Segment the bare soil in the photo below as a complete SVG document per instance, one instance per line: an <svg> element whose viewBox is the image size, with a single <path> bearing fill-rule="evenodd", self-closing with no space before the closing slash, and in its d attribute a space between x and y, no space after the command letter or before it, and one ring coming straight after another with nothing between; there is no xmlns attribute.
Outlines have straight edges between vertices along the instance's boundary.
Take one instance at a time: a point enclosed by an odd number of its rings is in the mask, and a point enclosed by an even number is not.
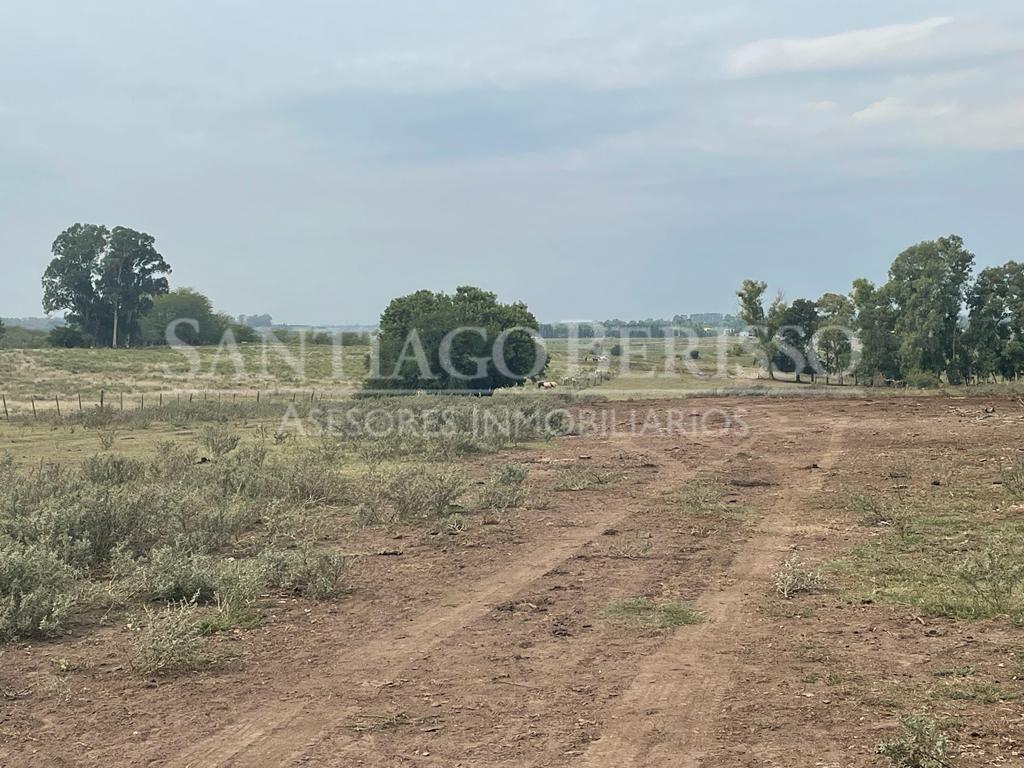
<svg viewBox="0 0 1024 768"><path fill-rule="evenodd" d="M56 641L0 648L0 766L275 766L582 766L595 767L882 766L874 746L895 729L900 715L920 706L950 719L958 767L1024 765L1024 702L937 699L933 692L942 669L970 666L1015 694L1024 694L1024 632L1004 620L973 622L926 618L898 605L852 599L837 589L784 601L773 592L772 575L791 554L813 564L834 559L876 533L857 523L842 501L853 491L884 485L895 460L913 465L915 479L942 494L950 465L970 463L965 482L997 482L1000 461L1020 455L1024 408L1014 399L906 398L877 400L710 399L636 404L659 415L722 408L747 428L670 434L570 437L498 458L529 463L536 496L528 507L458 534L426 528L339 531L339 547L368 555L354 559L350 594L331 604L280 599L261 628L216 637L220 661L200 672L145 680L123 667L124 628L82 629ZM604 611L614 601L632 597L693 602L706 618L701 624L661 629L612 620ZM720 509L705 515L681 508L674 492L710 477L721 491ZM556 491L557 480L573 465L612 479L581 491Z"/></svg>

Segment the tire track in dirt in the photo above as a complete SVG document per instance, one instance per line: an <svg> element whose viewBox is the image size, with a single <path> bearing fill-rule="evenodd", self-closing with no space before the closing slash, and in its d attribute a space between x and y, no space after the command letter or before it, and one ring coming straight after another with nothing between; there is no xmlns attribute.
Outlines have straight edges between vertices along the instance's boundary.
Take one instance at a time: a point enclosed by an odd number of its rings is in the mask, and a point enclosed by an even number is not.
<svg viewBox="0 0 1024 768"><path fill-rule="evenodd" d="M363 646L340 654L318 682L291 692L302 700L274 702L243 715L241 720L218 731L167 762L168 768L208 768L234 766L280 768L302 758L322 734L360 713L362 706L338 702L336 708L331 702L386 669L390 675L424 655L494 609L496 605L511 598L580 551L589 542L599 537L606 528L613 527L640 510L650 493L657 493L665 482L677 483L703 469L720 465L748 445L746 440L730 447L713 462L689 464L682 476L673 474L647 486L647 494L638 498L600 499L600 516L587 527L571 529L557 539L547 541L523 555L513 567L495 573L470 588L458 587L393 636L378 637Z"/></svg>
<svg viewBox="0 0 1024 768"><path fill-rule="evenodd" d="M463 587L452 593L394 636L374 639L370 644L336 660L337 665L346 669L325 670L325 678L318 687L294 693L298 695L320 693L322 688L333 688L333 694L342 694L348 685L357 685L366 675L407 662L456 634L469 623L487 613L498 603L573 555L581 547L618 519L617 515L604 518L585 528L572 529L563 537L525 555L514 567L497 573L479 583L467 594ZM242 722L227 728L167 764L173 767L203 768L225 765L251 751L244 765L282 765L282 759L314 737L327 722L343 719L359 709L350 707L328 711L329 702L282 703L259 710Z"/></svg>
<svg viewBox="0 0 1024 768"><path fill-rule="evenodd" d="M847 424L839 421L832 429L825 452L817 461L821 471L799 486L787 485L759 520L757 532L737 554L723 590L699 598L697 605L707 619L705 623L677 631L673 638L645 663L613 715L614 727L593 743L582 758L572 764L585 768L625 768L629 766L685 768L698 768L715 740L714 729L724 696L731 687L736 665L729 657L740 645L753 608L747 596L764 594L770 573L778 566L796 529L791 509L821 489L826 470L833 467L841 453L841 440ZM791 471L795 457L788 452L782 460Z"/></svg>

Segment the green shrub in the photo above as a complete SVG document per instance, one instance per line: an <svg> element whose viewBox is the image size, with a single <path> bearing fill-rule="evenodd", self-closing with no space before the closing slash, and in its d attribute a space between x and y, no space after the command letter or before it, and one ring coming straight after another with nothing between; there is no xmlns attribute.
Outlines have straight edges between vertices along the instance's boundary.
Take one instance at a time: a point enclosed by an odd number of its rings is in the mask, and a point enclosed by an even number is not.
<svg viewBox="0 0 1024 768"><path fill-rule="evenodd" d="M263 469L267 454L266 446L260 443L243 447L210 466L200 467L208 474L214 477L213 483L221 492L236 495L259 495L264 475Z"/></svg>
<svg viewBox="0 0 1024 768"><path fill-rule="evenodd" d="M61 630L69 612L76 602L77 588L76 583L77 573L52 552L37 544L25 544L0 536L0 639L23 637L42 637L55 635Z"/></svg>
<svg viewBox="0 0 1024 768"><path fill-rule="evenodd" d="M1002 474L1002 481L1004 486L1017 501L1024 500L1024 462L1018 460L1012 468L1005 470Z"/></svg>
<svg viewBox="0 0 1024 768"><path fill-rule="evenodd" d="M129 663L134 670L146 674L196 669L207 663L208 659L203 653L204 644L199 625L200 618L194 603L182 602L162 607L156 611L144 605L144 614L129 622L128 627L131 637L128 652Z"/></svg>
<svg viewBox="0 0 1024 768"><path fill-rule="evenodd" d="M69 349L72 348L84 348L89 346L89 341L79 329L71 326L60 326L51 330L47 335L47 342L52 347Z"/></svg>
<svg viewBox="0 0 1024 768"><path fill-rule="evenodd" d="M482 489L477 505L481 508L496 511L504 511L522 506L526 501L528 494L526 482L528 475L528 468L524 466L515 464L504 464L494 470Z"/></svg>
<svg viewBox="0 0 1024 768"><path fill-rule="evenodd" d="M417 519L445 517L468 486L463 475L456 470L447 468L437 469L422 465L413 465L384 470L373 470L364 477L358 491L362 504L364 519L374 522L405 522Z"/></svg>
<svg viewBox="0 0 1024 768"><path fill-rule="evenodd" d="M904 379L907 386L911 388L926 389L936 388L940 386L940 379L938 375L930 372L913 369L906 372Z"/></svg>
<svg viewBox="0 0 1024 768"><path fill-rule="evenodd" d="M177 483L186 482L196 470L198 454L195 448L181 446L168 442L159 442L157 446L155 456L148 462L147 469L148 478L155 481L169 481Z"/></svg>
<svg viewBox="0 0 1024 768"><path fill-rule="evenodd" d="M956 572L958 578L967 588L975 604L975 612L979 617L1005 615L1017 621L1024 621L1024 548L1013 546L1003 541L996 541L990 546L980 551L970 554Z"/></svg>
<svg viewBox="0 0 1024 768"><path fill-rule="evenodd" d="M825 585L824 577L820 571L811 569L794 557L790 557L785 560L782 568L773 575L773 582L775 589L779 596L788 599L798 594L808 594L821 591Z"/></svg>
<svg viewBox="0 0 1024 768"><path fill-rule="evenodd" d="M147 556L134 561L128 556L115 558L113 570L115 578L121 580L131 593L144 596L148 599L172 603L187 601L198 603L206 603L213 600L217 584L217 577L213 560L209 556L195 553L173 545L164 545L152 549Z"/></svg>
<svg viewBox="0 0 1024 768"><path fill-rule="evenodd" d="M240 437L221 425L214 424L204 427L199 436L200 443L207 448L213 457L218 458L223 457L239 446Z"/></svg>
<svg viewBox="0 0 1024 768"><path fill-rule="evenodd" d="M914 713L901 719L903 732L893 739L882 741L876 749L876 753L887 758L891 768L948 768L949 764L946 759L948 750L948 740L937 721L924 713Z"/></svg>
<svg viewBox="0 0 1024 768"><path fill-rule="evenodd" d="M112 455L90 457L83 462L82 469L82 474L85 479L95 484L108 486L121 485L144 476L146 468L144 463L133 459Z"/></svg>
<svg viewBox="0 0 1024 768"><path fill-rule="evenodd" d="M614 477L611 473L603 472L587 467L575 465L570 465L563 469L553 488L558 491L582 491L606 485L613 481Z"/></svg>
<svg viewBox="0 0 1024 768"><path fill-rule="evenodd" d="M116 440L118 433L117 429L112 427L105 428L101 428L98 432L98 435L100 446L103 451L109 451L113 446Z"/></svg>
<svg viewBox="0 0 1024 768"><path fill-rule="evenodd" d="M250 609L256 602L261 592L267 585L271 573L267 563L260 559L237 560L232 558L221 566L216 578L216 591L215 595L218 608L222 615L232 623L244 623L250 620L252 615Z"/></svg>
<svg viewBox="0 0 1024 768"><path fill-rule="evenodd" d="M310 453L299 458L277 461L268 465L260 493L263 497L294 502L309 507L314 507L345 504L349 499L351 494L347 482L338 470L321 462L317 453Z"/></svg>
<svg viewBox="0 0 1024 768"><path fill-rule="evenodd" d="M294 550L265 552L260 556L266 568L265 577L269 586L313 599L325 599L337 596L343 593L345 588L345 573L347 562L343 554L335 552L316 551L304 545Z"/></svg>
<svg viewBox="0 0 1024 768"><path fill-rule="evenodd" d="M154 496L132 486L117 486L110 488L92 485L84 485L76 490L58 490L49 498L22 509L20 514L7 517L0 522L12 536L27 541L36 541L75 567L87 568L108 563L116 546L126 547L136 553L144 552L157 541L160 535L160 509Z"/></svg>

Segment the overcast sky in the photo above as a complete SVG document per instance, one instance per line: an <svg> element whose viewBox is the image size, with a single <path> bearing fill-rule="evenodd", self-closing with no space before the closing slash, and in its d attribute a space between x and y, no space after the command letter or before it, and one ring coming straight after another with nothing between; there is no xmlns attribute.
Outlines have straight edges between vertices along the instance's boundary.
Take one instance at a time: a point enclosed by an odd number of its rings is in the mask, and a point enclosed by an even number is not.
<svg viewBox="0 0 1024 768"><path fill-rule="evenodd" d="M446 291L468 282L529 303L541 319L640 317L732 310L741 278L760 277L792 298L846 290L857 275L880 280L902 246L952 232L962 234L983 265L1021 257L1019 231L1024 154L1024 4L1017 0L768 0L688 2L684 0L330 0L263 3L246 0L6 0L0 7L0 316L40 315L41 276L55 235L74 221L120 225L150 232L174 269L172 285L197 287L230 314L270 312L276 320L297 323L374 322L390 298L422 287Z"/></svg>

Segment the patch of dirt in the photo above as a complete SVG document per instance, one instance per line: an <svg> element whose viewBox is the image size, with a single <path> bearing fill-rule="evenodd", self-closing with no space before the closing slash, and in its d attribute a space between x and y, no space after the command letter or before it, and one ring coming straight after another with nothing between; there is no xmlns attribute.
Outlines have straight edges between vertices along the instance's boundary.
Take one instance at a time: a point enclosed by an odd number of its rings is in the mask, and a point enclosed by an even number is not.
<svg viewBox="0 0 1024 768"><path fill-rule="evenodd" d="M834 557L875 534L856 523L837 500L854 490L891 487L888 471L902 461L914 467L913 480L941 492L957 473L958 447L969 442L985 451L972 468L972 483L997 480L1000 462L980 459L1018 455L1022 408L1007 399L947 400L904 398L874 401L728 399L636 404L642 408L742 411L743 431L565 438L538 452L501 456L527 462L546 502L457 536L433 536L423 529L342 533L338 544L347 551L402 553L356 558L350 595L330 605L283 599L262 628L218 637L217 649L232 658L201 673L142 681L120 666L121 627L84 631L54 642L6 647L0 653L0 764L7 766L438 766L722 766L879 766L874 749L908 707L922 700L955 718L956 765L966 767L1020 764L1024 741L1022 701L950 700L948 676L966 669L1006 691L1022 694L1024 636L1006 623L922 619L909 610L871 603L851 604L832 592L783 601L772 592L771 575L790 554L813 563ZM611 603L633 597L694 605L705 617L701 624L662 630L611 620L604 613ZM734 503L744 514L684 509L672 494L695 478L718 478L724 508ZM611 482L567 493L554 490L566 466L594 467L615 476Z"/></svg>

